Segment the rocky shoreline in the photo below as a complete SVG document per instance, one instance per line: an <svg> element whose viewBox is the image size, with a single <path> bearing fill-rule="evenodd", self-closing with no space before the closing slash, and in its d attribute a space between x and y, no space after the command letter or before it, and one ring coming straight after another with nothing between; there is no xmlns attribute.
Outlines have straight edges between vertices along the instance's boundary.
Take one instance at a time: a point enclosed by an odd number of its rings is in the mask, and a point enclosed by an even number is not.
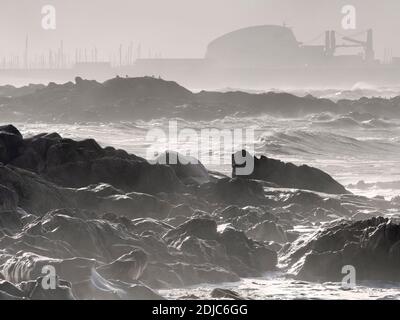
<svg viewBox="0 0 400 320"><path fill-rule="evenodd" d="M368 121L363 126L385 126L388 119L400 119L399 105L400 97L386 98L374 97L368 98L364 97L357 100L342 99L335 101L323 98L317 98L311 95L299 96L284 92L250 93L239 91L218 92L210 91L193 92L174 82L152 77L124 78L118 77L102 82L87 80L78 77L73 81L62 84L50 83L46 85L30 85L25 87L17 88L10 86L0 86L0 116L10 122L41 121L51 123L106 122L147 120L165 118L179 118L189 120L209 120L222 119L226 117L246 117L264 115L287 118L296 118L321 114L341 115L337 122L325 124L342 126L357 125L358 120Z"/></svg>
<svg viewBox="0 0 400 320"><path fill-rule="evenodd" d="M215 284L238 281L246 277L261 277L265 272L278 270L308 281L342 281L342 266L353 265L360 280L400 281L400 225L397 219L400 209L399 200L370 199L351 194L331 177L318 169L305 166L299 167L263 157L256 160L256 170L252 176L215 177L201 165L171 165L155 164L137 156L111 147L102 148L94 139L78 141L62 138L58 133L46 133L26 138L12 125L0 126L0 299L163 299L156 290L182 287L204 283ZM47 291L42 284L47 266L54 267L57 277L56 289ZM306 237L297 230L296 226L309 226L320 230ZM218 298L233 295L218 291L212 294Z"/></svg>

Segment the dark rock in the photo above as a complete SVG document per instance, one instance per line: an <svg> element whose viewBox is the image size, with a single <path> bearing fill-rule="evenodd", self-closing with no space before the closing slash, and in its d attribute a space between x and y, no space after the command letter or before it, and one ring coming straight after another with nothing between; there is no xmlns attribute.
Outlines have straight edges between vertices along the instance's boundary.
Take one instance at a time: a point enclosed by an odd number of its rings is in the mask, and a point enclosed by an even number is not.
<svg viewBox="0 0 400 320"><path fill-rule="evenodd" d="M46 273L44 267L51 266L55 268L56 275L71 282L78 282L90 277L92 268L94 268L96 261L84 258L56 259L50 258L27 252L19 252L17 255L6 258L5 262L0 267L0 269L6 280L7 280L13 283L19 283L23 281L28 281L35 280L41 277Z"/></svg>
<svg viewBox="0 0 400 320"><path fill-rule="evenodd" d="M215 221L210 219L193 219L179 226L175 229L168 232L163 238L168 242L170 242L178 238L183 238L189 236L193 236L200 239L209 240L217 240L219 236L217 232L217 225Z"/></svg>
<svg viewBox="0 0 400 320"><path fill-rule="evenodd" d="M162 219L166 217L170 211L170 204L151 195L136 192L126 193L111 186L112 185L101 183L103 184L92 185L74 190L74 194L78 207L99 212L110 212L131 218L148 217L154 217L160 219Z"/></svg>
<svg viewBox="0 0 400 320"><path fill-rule="evenodd" d="M285 163L281 161L261 156L261 158L254 157L254 170L250 175L242 176L243 178L268 181L276 184L282 187L289 188L303 189L322 192L332 194L345 194L349 193L345 188L326 173L318 169L305 165L299 166L299 167L291 163ZM235 162L235 159L242 159L242 153L247 154L247 151L240 152L240 158L237 154L233 155L233 177L236 177L236 169L242 166L244 164Z"/></svg>
<svg viewBox="0 0 400 320"><path fill-rule="evenodd" d="M257 241L274 241L280 243L284 243L288 242L288 237L287 239L286 233L282 227L274 222L270 221L265 221L257 224L246 232L249 237Z"/></svg>
<svg viewBox="0 0 400 320"><path fill-rule="evenodd" d="M5 211L7 211L16 210L18 205L19 200L18 197L17 193L15 191L8 188L7 187L0 184L0 212Z"/></svg>
<svg viewBox="0 0 400 320"><path fill-rule="evenodd" d="M220 299L239 300L247 300L242 297L236 292L231 290L225 289L217 288L212 290L211 295L212 298Z"/></svg>
<svg viewBox="0 0 400 320"><path fill-rule="evenodd" d="M13 125L9 124L10 125L6 125L0 126L0 132L4 133L8 133L9 134L14 135L22 139L22 135L19 130L15 127Z"/></svg>
<svg viewBox="0 0 400 320"><path fill-rule="evenodd" d="M105 279L116 280L121 280L127 282L131 282L135 280L139 279L147 265L147 254L142 250L136 250L131 252L120 257L114 261L109 264L101 266L97 270Z"/></svg>
<svg viewBox="0 0 400 320"><path fill-rule="evenodd" d="M203 264L197 265L179 262L176 263L167 264L161 263L150 263L146 269L141 279L144 282L154 288L176 288L203 283L207 283L212 284L228 282L236 282L241 279L236 274L221 267L215 266L208 264Z"/></svg>
<svg viewBox="0 0 400 320"><path fill-rule="evenodd" d="M0 293L2 292L12 297L19 298L24 298L25 296L24 292L19 289L18 287L11 283L3 280L4 281L0 281ZM1 296L0 299L1 301Z"/></svg>
<svg viewBox="0 0 400 320"><path fill-rule="evenodd" d="M32 300L76 300L72 292L71 284L65 281L57 280L56 287L55 289L47 289L43 288L42 282L43 278L39 278L34 282L30 282L32 283L32 288L30 288L30 292L28 293L28 297ZM31 287L29 284L26 288Z"/></svg>
<svg viewBox="0 0 400 320"><path fill-rule="evenodd" d="M256 181L239 178L229 179L231 178L225 178L216 181L218 182L203 184L199 190L199 195L211 202L242 205L253 205L266 203L266 201L263 190L262 185Z"/></svg>
<svg viewBox="0 0 400 320"><path fill-rule="evenodd" d="M194 211L189 205L185 204L181 204L172 208L171 209L169 213L169 218L178 217L180 216L185 217L191 217L194 215Z"/></svg>
<svg viewBox="0 0 400 320"><path fill-rule="evenodd" d="M23 139L21 134L12 124L7 126L0 126L0 163L7 164L13 159L20 154L23 143Z"/></svg>
<svg viewBox="0 0 400 320"><path fill-rule="evenodd" d="M101 277L98 273L94 273L91 279L74 285L73 291L78 300L94 300L92 299L101 300L163 300L165 299L148 287L140 283L126 283L122 281L107 280Z"/></svg>
<svg viewBox="0 0 400 320"><path fill-rule="evenodd" d="M277 253L267 248L261 244L247 238L244 232L229 228L227 228L221 233L219 241L226 247L227 255L230 257L235 257L247 266L261 272L275 270L277 262ZM232 263L232 267L239 275L243 273L239 270L235 270L236 265Z"/></svg>
<svg viewBox="0 0 400 320"><path fill-rule="evenodd" d="M210 181L210 177L207 170L199 160L192 157L182 155L176 152L169 151L160 155L155 161L155 163L167 165L171 167L175 172L179 179L186 184L200 184L205 183Z"/></svg>
<svg viewBox="0 0 400 320"><path fill-rule="evenodd" d="M14 206L16 198L18 201L18 207L20 207L32 214L39 215L43 215L50 210L65 207L72 207L71 199L67 195L63 189L45 180L41 177L29 171L7 166L2 166L0 163L0 177L1 185L12 191L12 195L10 200L8 200L8 206ZM3 189L5 193L8 190Z"/></svg>
<svg viewBox="0 0 400 320"><path fill-rule="evenodd" d="M307 241L296 240L289 249L285 260L292 265L296 265L295 270L299 278L310 280L333 281L341 281L345 275L342 272L342 268L347 265L355 266L357 280L373 280L396 281L400 281L400 276L398 271L400 267L400 260L398 256L400 239L400 225L394 222L384 218L373 218L368 220L353 222L346 222L326 229L316 234ZM296 264L303 256L304 260Z"/></svg>

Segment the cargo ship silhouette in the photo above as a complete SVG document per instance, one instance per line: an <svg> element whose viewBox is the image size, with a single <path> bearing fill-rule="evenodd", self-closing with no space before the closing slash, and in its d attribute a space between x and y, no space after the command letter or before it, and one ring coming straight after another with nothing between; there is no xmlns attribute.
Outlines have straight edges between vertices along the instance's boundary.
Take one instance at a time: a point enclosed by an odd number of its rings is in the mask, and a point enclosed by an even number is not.
<svg viewBox="0 0 400 320"><path fill-rule="evenodd" d="M348 87L360 82L381 86L400 85L400 58L390 57L382 61L375 59L373 29L359 32L352 36L345 36L336 31L331 30L323 32L310 42L323 42L315 44L299 42L292 29L284 25L263 25L244 28L226 34L212 41L208 46L204 57L197 59L137 58L131 63L112 66L110 62L86 61L76 61L71 68L6 69L0 70L0 77L14 77L45 78L57 80L70 80L75 76L104 80L114 76L152 76L175 81L189 88L201 88L205 89L231 87L263 87L277 88L300 87ZM357 52L348 54L348 50Z"/></svg>

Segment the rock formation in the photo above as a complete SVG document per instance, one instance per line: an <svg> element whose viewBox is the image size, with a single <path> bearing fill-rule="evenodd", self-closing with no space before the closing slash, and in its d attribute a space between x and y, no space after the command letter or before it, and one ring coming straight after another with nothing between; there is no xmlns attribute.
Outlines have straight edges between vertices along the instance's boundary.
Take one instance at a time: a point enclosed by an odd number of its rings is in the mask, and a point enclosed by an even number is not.
<svg viewBox="0 0 400 320"><path fill-rule="evenodd" d="M292 188L309 190L333 194L344 194L349 193L345 188L326 173L316 168L310 167L306 165L298 166L291 163L285 163L279 160L272 159L262 156L260 158L254 157L254 170L248 175L240 176L249 179L262 180L274 183L285 188ZM233 155L233 176L237 176L237 170L247 164L240 162L234 160L236 159L247 159L249 155L248 155L247 151L242 151Z"/></svg>

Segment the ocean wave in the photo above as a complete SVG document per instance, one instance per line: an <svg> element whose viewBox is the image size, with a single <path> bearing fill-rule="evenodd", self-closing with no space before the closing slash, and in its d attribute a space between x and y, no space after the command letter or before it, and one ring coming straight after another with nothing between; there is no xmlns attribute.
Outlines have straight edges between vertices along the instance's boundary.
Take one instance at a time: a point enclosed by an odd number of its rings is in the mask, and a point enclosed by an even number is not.
<svg viewBox="0 0 400 320"><path fill-rule="evenodd" d="M356 183L357 184L352 184L348 185L348 188L353 189L365 190L370 189L400 189L400 180L392 181L388 181L368 182L363 181L365 180L361 180Z"/></svg>
<svg viewBox="0 0 400 320"><path fill-rule="evenodd" d="M400 155L400 144L394 141L378 139L362 140L329 132L317 131L310 131L294 130L296 131L279 132L275 132L271 134L265 134L260 137L258 149L270 154L279 155L279 154L292 155L317 155L323 157L331 157L336 158L341 157L371 159L377 159L381 160L385 158L393 158L398 159Z"/></svg>

